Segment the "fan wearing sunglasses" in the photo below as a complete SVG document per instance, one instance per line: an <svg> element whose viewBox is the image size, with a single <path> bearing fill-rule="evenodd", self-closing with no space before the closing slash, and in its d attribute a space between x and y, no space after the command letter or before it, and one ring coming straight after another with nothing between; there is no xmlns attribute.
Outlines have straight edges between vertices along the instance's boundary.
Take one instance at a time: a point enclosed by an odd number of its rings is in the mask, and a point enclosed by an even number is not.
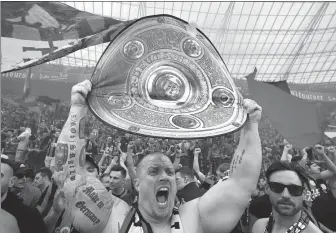
<svg viewBox="0 0 336 233"><path fill-rule="evenodd" d="M304 170L299 166L287 161L276 161L270 166L266 172L267 183L268 183L266 191L269 196L270 201L272 205L272 212L270 218L263 218L256 221L251 232L253 233L321 233L322 232L314 223L310 221L309 217L303 209L305 190L305 186L307 188L308 180Z"/></svg>

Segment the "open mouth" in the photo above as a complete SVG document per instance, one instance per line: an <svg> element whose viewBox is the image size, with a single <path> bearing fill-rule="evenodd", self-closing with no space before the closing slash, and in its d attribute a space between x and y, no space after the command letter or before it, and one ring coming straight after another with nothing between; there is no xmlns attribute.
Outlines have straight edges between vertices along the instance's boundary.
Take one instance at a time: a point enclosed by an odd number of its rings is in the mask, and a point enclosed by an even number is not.
<svg viewBox="0 0 336 233"><path fill-rule="evenodd" d="M167 187L162 187L157 191L156 195L156 199L159 205L159 206L163 206L167 205L168 200L169 190Z"/></svg>

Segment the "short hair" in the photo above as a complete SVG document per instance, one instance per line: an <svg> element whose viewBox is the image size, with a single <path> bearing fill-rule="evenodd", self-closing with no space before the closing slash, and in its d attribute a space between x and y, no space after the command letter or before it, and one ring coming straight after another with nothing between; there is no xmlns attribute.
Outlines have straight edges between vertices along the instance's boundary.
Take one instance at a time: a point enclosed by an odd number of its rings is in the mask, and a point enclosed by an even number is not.
<svg viewBox="0 0 336 233"><path fill-rule="evenodd" d="M34 179L35 175L35 173L33 169L31 168L27 168L24 172L25 177L28 178Z"/></svg>
<svg viewBox="0 0 336 233"><path fill-rule="evenodd" d="M120 165L116 165L111 168L111 173L112 171L121 172L122 176L125 178L127 174L126 170L121 166Z"/></svg>
<svg viewBox="0 0 336 233"><path fill-rule="evenodd" d="M220 164L216 170L217 171L218 169L220 173L225 172L230 169L230 164L226 163L221 163L223 164Z"/></svg>
<svg viewBox="0 0 336 233"><path fill-rule="evenodd" d="M291 162L300 162L302 160L303 156L299 155L300 156L294 156L291 160Z"/></svg>
<svg viewBox="0 0 336 233"><path fill-rule="evenodd" d="M1 163L7 164L13 171L14 173L14 166L13 162L8 159L1 157Z"/></svg>
<svg viewBox="0 0 336 233"><path fill-rule="evenodd" d="M184 167L179 168L175 173L177 173L177 172L181 173L181 176L186 177L191 180L195 179L194 178L194 174L192 170L188 167L182 166Z"/></svg>
<svg viewBox="0 0 336 233"><path fill-rule="evenodd" d="M271 175L276 172L281 171L291 171L295 172L298 176L302 183L302 185L307 185L309 188L309 177L305 170L299 165L291 162L285 161L274 161L267 170L266 173L266 177L269 182L269 180Z"/></svg>
<svg viewBox="0 0 336 233"><path fill-rule="evenodd" d="M45 167L41 167L43 168L40 168L39 173L40 173L42 177L48 177L48 178L51 182L52 172L49 168Z"/></svg>
<svg viewBox="0 0 336 233"><path fill-rule="evenodd" d="M103 173L100 178L101 181L104 177L108 177L109 179L109 174L107 173Z"/></svg>
<svg viewBox="0 0 336 233"><path fill-rule="evenodd" d="M141 159L140 160L137 165L136 168L136 173L137 177L139 175L144 163L145 159L149 158L150 157L154 157L158 155L165 157L171 162L170 158L166 155L160 152L154 152L152 153L151 153L145 156Z"/></svg>
<svg viewBox="0 0 336 233"><path fill-rule="evenodd" d="M306 166L310 167L311 165L316 164L318 165L317 161L312 160L308 160L307 162L306 160Z"/></svg>

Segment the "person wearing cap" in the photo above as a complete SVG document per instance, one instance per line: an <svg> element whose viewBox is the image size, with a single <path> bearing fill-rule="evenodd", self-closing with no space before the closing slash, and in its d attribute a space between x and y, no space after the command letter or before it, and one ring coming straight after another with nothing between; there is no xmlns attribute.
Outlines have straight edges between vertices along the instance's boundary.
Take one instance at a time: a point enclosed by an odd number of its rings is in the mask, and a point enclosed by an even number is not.
<svg viewBox="0 0 336 233"><path fill-rule="evenodd" d="M24 164L16 161L16 162L13 163L14 169L14 174L13 174L16 178L13 186L10 190L11 192L19 197L26 184L26 178L24 174L25 168L26 168Z"/></svg>
<svg viewBox="0 0 336 233"><path fill-rule="evenodd" d="M99 178L97 177L99 177L99 173L100 173L99 167L98 165L90 155L86 155L86 159L84 164L84 168L88 173L89 174L93 177Z"/></svg>
<svg viewBox="0 0 336 233"><path fill-rule="evenodd" d="M46 233L46 228L44 223L42 217L36 208L32 208L22 203L20 199L14 194L9 190L13 186L17 178L13 175L14 173L14 166L12 162L6 157L2 156L1 159L1 208L10 214L14 216L17 222L20 232L21 233ZM7 231L8 233L12 233L12 231ZM1 222L4 219L0 218Z"/></svg>

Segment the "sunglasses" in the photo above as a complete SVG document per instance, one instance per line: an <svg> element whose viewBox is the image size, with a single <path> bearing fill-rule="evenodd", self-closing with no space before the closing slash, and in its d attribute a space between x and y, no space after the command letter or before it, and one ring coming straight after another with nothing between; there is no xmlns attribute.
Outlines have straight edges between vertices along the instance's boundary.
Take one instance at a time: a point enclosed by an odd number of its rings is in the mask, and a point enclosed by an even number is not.
<svg viewBox="0 0 336 233"><path fill-rule="evenodd" d="M301 196L303 192L304 188L304 187L296 185L285 185L281 183L273 182L269 182L269 186L272 191L276 193L282 193L286 187L288 191L292 196Z"/></svg>

